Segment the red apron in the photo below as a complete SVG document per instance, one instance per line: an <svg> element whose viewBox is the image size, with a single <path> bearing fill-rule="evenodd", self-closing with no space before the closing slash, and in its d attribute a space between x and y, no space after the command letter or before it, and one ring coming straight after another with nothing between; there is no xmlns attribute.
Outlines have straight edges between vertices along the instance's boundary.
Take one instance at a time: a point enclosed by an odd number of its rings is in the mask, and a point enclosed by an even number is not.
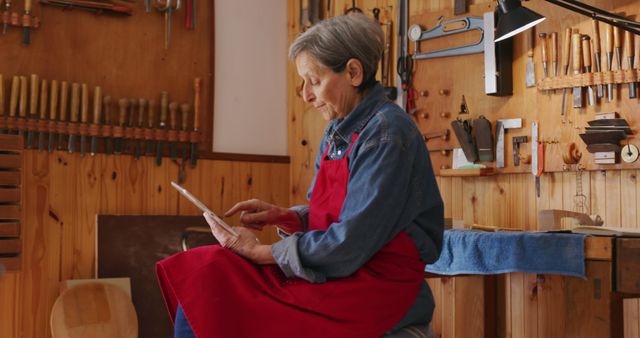
<svg viewBox="0 0 640 338"><path fill-rule="evenodd" d="M257 265L220 246L199 247L173 256L157 263L156 270L160 286L172 319L179 302L197 338L219 337L224 338L299 338L371 338L380 337L400 321L415 301L423 278L424 266L413 242L405 232L401 232L362 267L349 277L329 280L318 285L298 278L286 278L277 265ZM311 197L309 218L310 230L324 230L337 221L346 195L349 172L347 159L358 134L354 134L347 154L340 160L326 160L324 153Z"/></svg>

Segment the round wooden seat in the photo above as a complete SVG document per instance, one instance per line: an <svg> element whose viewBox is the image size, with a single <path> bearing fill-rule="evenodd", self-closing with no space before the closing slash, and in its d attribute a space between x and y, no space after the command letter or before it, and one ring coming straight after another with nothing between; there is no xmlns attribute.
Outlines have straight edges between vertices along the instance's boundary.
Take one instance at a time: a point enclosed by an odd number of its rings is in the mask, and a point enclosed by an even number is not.
<svg viewBox="0 0 640 338"><path fill-rule="evenodd" d="M53 307L50 319L51 329L53 338L138 338L138 325L137 316L133 305L127 294L118 287L104 283L90 283L75 286L62 293L56 301Z"/></svg>

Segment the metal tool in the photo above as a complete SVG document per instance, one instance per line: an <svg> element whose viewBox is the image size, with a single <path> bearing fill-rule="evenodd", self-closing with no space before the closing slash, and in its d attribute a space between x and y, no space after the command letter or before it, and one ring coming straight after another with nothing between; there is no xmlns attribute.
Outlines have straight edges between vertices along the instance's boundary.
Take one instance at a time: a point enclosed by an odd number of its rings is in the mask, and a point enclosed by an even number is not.
<svg viewBox="0 0 640 338"><path fill-rule="evenodd" d="M173 131L177 131L177 116L179 105L177 102L171 102L169 105L169 129ZM170 156L173 161L177 160L177 141L170 141L169 145L170 149Z"/></svg>
<svg viewBox="0 0 640 338"><path fill-rule="evenodd" d="M562 52L562 56L563 72L564 76L568 76L569 68L571 49L571 29L566 27L563 42ZM561 105L561 116L565 117L566 97L567 88L563 88L562 100ZM566 118L561 121L564 123Z"/></svg>
<svg viewBox="0 0 640 338"><path fill-rule="evenodd" d="M593 19L592 22L592 26L593 30L592 35L593 58L595 67L595 72L602 72L601 54L600 39L599 24L597 20ZM603 95L603 88L602 84L597 84L597 97L602 99Z"/></svg>
<svg viewBox="0 0 640 338"><path fill-rule="evenodd" d="M22 41L24 45L29 45L30 43L30 22L31 12L32 0L25 0L24 3L23 27L23 37Z"/></svg>
<svg viewBox="0 0 640 338"><path fill-rule="evenodd" d="M166 91L162 91L161 94L160 113L159 124L158 128L164 130L166 129L166 122L168 111L168 94ZM159 166L162 164L162 160L164 148L164 140L157 140L156 159L156 165Z"/></svg>
<svg viewBox="0 0 640 338"><path fill-rule="evenodd" d="M37 119L38 96L39 80L37 74L32 74L30 78L30 90L29 113L29 119ZM34 130L28 130L26 148L31 150L34 136L35 132Z"/></svg>
<svg viewBox="0 0 640 338"><path fill-rule="evenodd" d="M20 84L19 105L18 114L20 118L26 118L27 105L27 101L28 89L27 80L26 76L20 76ZM19 129L18 134L20 136L24 135L24 131L23 129Z"/></svg>
<svg viewBox="0 0 640 338"><path fill-rule="evenodd" d="M441 17L437 25L433 28L429 30L423 31L419 25L413 25L409 27L408 34L409 39L415 43L415 52L413 58L417 60L460 55L464 55L480 53L484 53L483 39L484 41L484 20L480 17L470 17L458 18L446 21ZM478 41L466 45L439 50L423 53L418 53L419 48L418 44L420 41L468 32L474 30L480 31L480 37Z"/></svg>
<svg viewBox="0 0 640 338"><path fill-rule="evenodd" d="M581 41L581 37L579 33L572 33L572 56L573 74L577 75L581 74L582 70L582 64ZM582 99L582 87L578 86L573 88L573 108L583 108Z"/></svg>
<svg viewBox="0 0 640 338"><path fill-rule="evenodd" d="M101 125L102 105L102 90L100 86L96 86L94 89L93 106L93 124L97 125ZM98 135L92 135L91 140L91 146L90 155L95 156L97 152Z"/></svg>
<svg viewBox="0 0 640 338"><path fill-rule="evenodd" d="M485 95L502 96L512 95L513 91L512 72L513 54L513 39L509 39L503 40L498 43L495 42L495 29L497 21L496 12L492 11L488 11L483 14L483 20L484 28L483 32L484 38L484 71Z"/></svg>
<svg viewBox="0 0 640 338"><path fill-rule="evenodd" d="M81 123L85 125L88 123L89 107L89 100L88 87L86 83L81 84ZM87 136L85 133L82 133L80 143L80 155L83 156L86 154L86 150Z"/></svg>
<svg viewBox="0 0 640 338"><path fill-rule="evenodd" d="M40 112L39 119L42 121L46 120L47 113L48 93L48 83L46 79L41 80L40 93ZM38 139L38 150L43 152L44 148L46 132L40 129Z"/></svg>
<svg viewBox="0 0 640 338"><path fill-rule="evenodd" d="M4 0L4 5L5 9L3 12L3 19L2 17L3 24L2 35L6 34L9 22L10 22L11 8L11 0Z"/></svg>
<svg viewBox="0 0 640 338"><path fill-rule="evenodd" d="M148 13L151 11L151 0L144 0L144 4L145 12Z"/></svg>
<svg viewBox="0 0 640 338"><path fill-rule="evenodd" d="M548 65L547 44L547 34L545 33L539 33L541 52L541 64L542 62L545 78L549 78Z"/></svg>
<svg viewBox="0 0 640 338"><path fill-rule="evenodd" d="M13 76L12 78L10 98L9 113L10 118L15 118L17 111L18 105L18 101L20 94L20 77L18 76ZM10 130L9 133L13 133Z"/></svg>
<svg viewBox="0 0 640 338"><path fill-rule="evenodd" d="M104 124L110 127L112 126L111 113L111 96L104 96L103 101L103 105L102 114L104 117ZM112 137L105 137L105 154L109 155L113 154L114 150L113 139Z"/></svg>
<svg viewBox="0 0 640 338"><path fill-rule="evenodd" d="M532 121L532 134L531 138L532 148L532 164L531 171L535 178L536 196L540 198L540 178L543 172L544 168L544 142L539 141L538 137L539 133L537 121Z"/></svg>
<svg viewBox="0 0 640 338"><path fill-rule="evenodd" d="M144 113L147 107L147 103L146 99L142 98L138 98L138 113L137 128L141 129L142 127L143 129L144 121ZM141 154L143 151L143 142L141 138L136 140L135 148L134 152L134 156L136 160L140 158Z"/></svg>
<svg viewBox="0 0 640 338"><path fill-rule="evenodd" d="M148 104L147 117L147 128L149 129L153 129L155 125L156 107L156 105L155 100L151 99L153 100L149 100ZM151 139L146 139L145 144L145 154L148 155L153 155L154 151L153 144L153 140Z"/></svg>
<svg viewBox="0 0 640 338"><path fill-rule="evenodd" d="M406 38L406 34L408 30L408 19L409 15L408 4L408 0L398 0L397 12L398 16L397 23L398 23L397 51L398 58L397 61L397 65L404 64L410 58L408 50L408 42ZM410 74L406 75L397 68L396 70L398 76L396 82L398 96L396 102L401 107L406 107L406 97L405 84L410 82ZM194 112L196 107L194 103Z"/></svg>
<svg viewBox="0 0 640 338"><path fill-rule="evenodd" d="M591 43L589 35L582 35L581 38L583 60L584 62L584 73L591 73L592 68L591 63ZM588 105L592 106L595 105L595 89L591 86L587 86L587 91Z"/></svg>
<svg viewBox="0 0 640 338"><path fill-rule="evenodd" d="M535 86L535 76L533 56L533 43L534 39L533 37L534 31L532 28L530 31L525 33L525 38L527 46L526 45L527 51L527 60L525 68L525 83L526 87L531 87Z"/></svg>
<svg viewBox="0 0 640 338"><path fill-rule="evenodd" d="M514 161L514 166L519 166L520 159L519 158L519 145L522 143L526 143L528 142L528 138L525 134L525 136L516 136L512 138L513 149Z"/></svg>
<svg viewBox="0 0 640 338"><path fill-rule="evenodd" d="M505 135L506 129L522 128L522 118L517 118L513 119L500 119L496 121L496 168L505 168Z"/></svg>
<svg viewBox="0 0 640 338"><path fill-rule="evenodd" d="M606 54L608 71L612 71L613 59L613 39L612 26L605 24L605 50ZM607 87L607 98L609 102L613 101L613 84L608 82Z"/></svg>
<svg viewBox="0 0 640 338"><path fill-rule="evenodd" d="M188 161L188 154L189 144L188 140L182 143L180 168L178 177L179 181L185 181L186 177L186 165ZM181 121L181 132L186 133L188 130L188 124L190 113L191 107L188 103L184 103L180 105Z"/></svg>
<svg viewBox="0 0 640 338"><path fill-rule="evenodd" d="M138 99L131 98L129 101L129 109L127 127L133 129L135 126L135 117L137 109L138 103ZM131 138L126 139L124 148L123 152L127 153L134 154L134 147L135 141L132 133Z"/></svg>
<svg viewBox="0 0 640 338"><path fill-rule="evenodd" d="M123 98L118 101L119 110L118 121L118 125L122 130L122 134L124 131L126 121L127 113L129 103L129 99ZM114 154L118 155L122 153L123 149L123 143L124 133L115 139Z"/></svg>
<svg viewBox="0 0 640 338"><path fill-rule="evenodd" d="M199 129L200 107L200 100L201 78L195 78L194 81L194 113L193 131L197 133ZM191 150L190 167L195 168L197 161L198 150L196 142L191 142Z"/></svg>
<svg viewBox="0 0 640 338"><path fill-rule="evenodd" d="M68 108L68 82L62 80L60 90L60 122L66 121ZM65 137L65 133L60 133L58 136L58 143L56 149L60 150L63 148L63 144Z"/></svg>
<svg viewBox="0 0 640 338"><path fill-rule="evenodd" d="M70 123L77 123L79 119L79 114L80 92L80 85L77 83L72 83L71 90L71 102ZM76 143L76 134L70 133L68 141L68 149L69 153L73 153L76 148L75 141Z"/></svg>
<svg viewBox="0 0 640 338"><path fill-rule="evenodd" d="M181 0L156 0L157 3L160 4L158 8L159 11L164 14L165 30L165 49L168 49L170 45L171 33L172 17L173 11L180 9L181 5ZM175 1L175 6L172 5L172 1ZM161 3L164 2L164 5Z"/></svg>
<svg viewBox="0 0 640 338"><path fill-rule="evenodd" d="M627 58L627 63L629 71L634 69L634 57L635 57L634 53L635 51L633 43L634 43L630 32L626 31L624 33L624 52ZM629 98L637 98L637 87L635 82L630 82L632 83L628 83Z"/></svg>
<svg viewBox="0 0 640 338"><path fill-rule="evenodd" d="M551 58L553 73L554 77L557 77L559 69L558 68L558 57L557 32L553 32L550 34L551 44Z"/></svg>
<svg viewBox="0 0 640 338"><path fill-rule="evenodd" d="M50 99L49 112L49 117L50 123L54 123L58 117L57 110L59 95L59 86L57 80L52 80L51 83ZM55 148L54 145L57 135L54 128L53 130L50 130L48 141L48 151L52 153Z"/></svg>

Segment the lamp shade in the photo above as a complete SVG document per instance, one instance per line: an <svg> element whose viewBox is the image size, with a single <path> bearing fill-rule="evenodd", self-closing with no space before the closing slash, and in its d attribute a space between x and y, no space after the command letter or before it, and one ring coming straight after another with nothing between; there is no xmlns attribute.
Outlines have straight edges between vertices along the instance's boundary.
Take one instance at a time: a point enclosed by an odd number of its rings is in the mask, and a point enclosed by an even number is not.
<svg viewBox="0 0 640 338"><path fill-rule="evenodd" d="M498 3L500 13L496 30L496 37L495 42L501 41L517 34L527 29L532 27L546 19L545 17L522 6L519 0L499 0Z"/></svg>

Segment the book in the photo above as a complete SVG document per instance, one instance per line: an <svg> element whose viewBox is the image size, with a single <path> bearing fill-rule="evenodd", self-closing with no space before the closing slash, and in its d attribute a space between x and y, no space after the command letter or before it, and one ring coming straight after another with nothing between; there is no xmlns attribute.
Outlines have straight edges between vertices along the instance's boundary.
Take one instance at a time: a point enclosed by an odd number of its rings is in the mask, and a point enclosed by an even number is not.
<svg viewBox="0 0 640 338"><path fill-rule="evenodd" d="M632 237L640 237L640 228L626 228L622 227L600 226L594 226L582 225L576 227L571 230L572 233L575 233L591 235L611 236Z"/></svg>

